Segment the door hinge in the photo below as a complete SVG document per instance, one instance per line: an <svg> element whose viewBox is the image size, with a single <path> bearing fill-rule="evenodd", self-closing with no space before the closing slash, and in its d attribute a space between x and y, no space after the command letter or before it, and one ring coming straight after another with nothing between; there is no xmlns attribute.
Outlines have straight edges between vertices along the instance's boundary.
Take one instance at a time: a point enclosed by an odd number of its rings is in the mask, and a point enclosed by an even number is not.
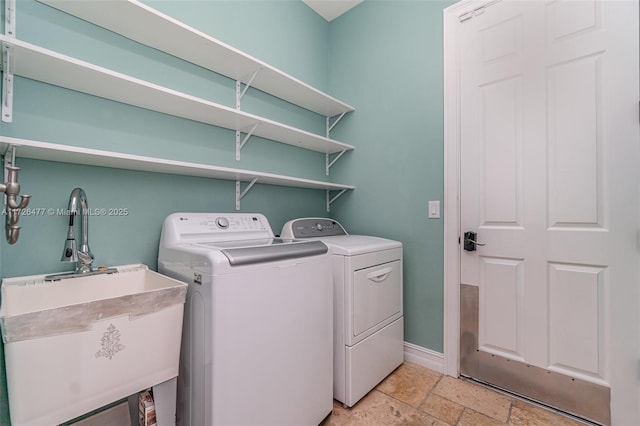
<svg viewBox="0 0 640 426"><path fill-rule="evenodd" d="M476 16L483 14L487 8L497 3L502 0L493 0L481 6L475 8L471 10L460 15L459 16L459 22L464 22L471 19Z"/></svg>

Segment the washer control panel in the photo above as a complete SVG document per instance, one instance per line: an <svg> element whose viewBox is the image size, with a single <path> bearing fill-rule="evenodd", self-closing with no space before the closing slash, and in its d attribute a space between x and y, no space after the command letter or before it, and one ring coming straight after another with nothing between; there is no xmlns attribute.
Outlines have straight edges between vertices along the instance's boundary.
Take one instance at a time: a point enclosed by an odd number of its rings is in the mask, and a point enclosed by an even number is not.
<svg viewBox="0 0 640 426"><path fill-rule="evenodd" d="M297 219L287 222L284 226L282 234L282 238L293 238L295 239L347 235L348 234L341 224L334 220L327 218L303 218L301 219Z"/></svg>
<svg viewBox="0 0 640 426"><path fill-rule="evenodd" d="M216 232L233 231L240 232L245 231L249 232L269 229L269 225L264 216L257 214L190 214L179 217L180 224L182 229L188 229L191 231L199 230L201 232Z"/></svg>
<svg viewBox="0 0 640 426"><path fill-rule="evenodd" d="M255 239L262 238L273 238L273 233L267 219L264 215L255 213L173 213L166 218L163 227L163 237L168 243L190 243Z"/></svg>

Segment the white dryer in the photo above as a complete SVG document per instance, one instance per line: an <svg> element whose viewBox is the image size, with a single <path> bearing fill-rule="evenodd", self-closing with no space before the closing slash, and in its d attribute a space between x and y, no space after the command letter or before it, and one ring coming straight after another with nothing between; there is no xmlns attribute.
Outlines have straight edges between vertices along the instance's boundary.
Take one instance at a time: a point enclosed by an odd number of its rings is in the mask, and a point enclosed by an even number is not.
<svg viewBox="0 0 640 426"><path fill-rule="evenodd" d="M328 245L332 254L334 289L334 352L333 397L347 406L352 406L404 361L402 247L400 242L371 236L349 235L342 225L332 219L322 218L303 218L288 221L282 229L281 238L287 238L319 240Z"/></svg>
<svg viewBox="0 0 640 426"><path fill-rule="evenodd" d="M266 218L260 214L230 213L176 213L165 218L160 242L158 265L160 272L188 283L178 383L177 423L184 426L251 425L318 425L333 410L332 392L333 292L330 255L326 246L319 241L296 242L275 238Z"/></svg>

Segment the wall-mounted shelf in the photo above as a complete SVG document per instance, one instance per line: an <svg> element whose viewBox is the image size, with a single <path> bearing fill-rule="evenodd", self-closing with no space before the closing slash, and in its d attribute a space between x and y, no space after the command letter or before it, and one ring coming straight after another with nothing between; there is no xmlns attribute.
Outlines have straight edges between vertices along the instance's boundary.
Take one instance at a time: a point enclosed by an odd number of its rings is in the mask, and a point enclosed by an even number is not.
<svg viewBox="0 0 640 426"><path fill-rule="evenodd" d="M0 37L3 73L2 121L12 121L13 83L15 75L138 107L236 131L236 158L249 137L256 136L310 150L325 153L326 172L352 146L329 138L329 132L337 122L354 108L275 68L135 0L37 0L43 3L133 40L235 80L237 100L235 109L123 74L16 39L13 30ZM327 211L333 202L353 186L292 177L268 173L113 152L0 136L0 152L5 154L12 146L19 157L59 162L231 180L236 182L236 208L240 209L240 201L255 183L325 190ZM326 117L327 128L325 137L239 110L241 98L250 86ZM5 15L5 28L14 29L15 7L11 5ZM15 5L14 0L8 0L6 4Z"/></svg>
<svg viewBox="0 0 640 426"><path fill-rule="evenodd" d="M15 147L15 156L25 158L85 165L181 175L220 179L236 181L236 208L239 209L240 200L255 183L292 187L322 190L327 191L327 211L329 211L330 205L339 195L333 197L329 196L332 191L341 194L348 190L354 190L354 186L311 180L268 173L173 160L100 150L15 138L0 136L0 152L4 155L10 147ZM248 182L243 192L239 191L241 182Z"/></svg>
<svg viewBox="0 0 640 426"><path fill-rule="evenodd" d="M1 34L0 41L2 43L5 80L16 75L112 100L139 107L229 129L243 131L259 123L252 135L315 151L326 153L334 153L352 149L352 146L261 117L234 109L135 78L39 47ZM5 106L13 104L9 99L3 99L3 121L5 117ZM3 91L3 98L14 93Z"/></svg>
<svg viewBox="0 0 640 426"><path fill-rule="evenodd" d="M114 0L104 1L82 0L38 0L41 2L136 41L246 84L252 79L250 86L302 107L325 116L334 116L354 111L353 107L334 98L281 71L206 34L135 0Z"/></svg>

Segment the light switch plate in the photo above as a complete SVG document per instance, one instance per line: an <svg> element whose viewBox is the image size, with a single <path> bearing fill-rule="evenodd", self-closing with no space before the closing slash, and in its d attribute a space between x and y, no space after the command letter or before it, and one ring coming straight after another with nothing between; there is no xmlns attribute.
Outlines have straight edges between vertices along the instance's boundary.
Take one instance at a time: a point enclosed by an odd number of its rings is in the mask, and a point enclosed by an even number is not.
<svg viewBox="0 0 640 426"><path fill-rule="evenodd" d="M434 219L439 218L440 218L440 201L438 200L428 201L428 218Z"/></svg>

